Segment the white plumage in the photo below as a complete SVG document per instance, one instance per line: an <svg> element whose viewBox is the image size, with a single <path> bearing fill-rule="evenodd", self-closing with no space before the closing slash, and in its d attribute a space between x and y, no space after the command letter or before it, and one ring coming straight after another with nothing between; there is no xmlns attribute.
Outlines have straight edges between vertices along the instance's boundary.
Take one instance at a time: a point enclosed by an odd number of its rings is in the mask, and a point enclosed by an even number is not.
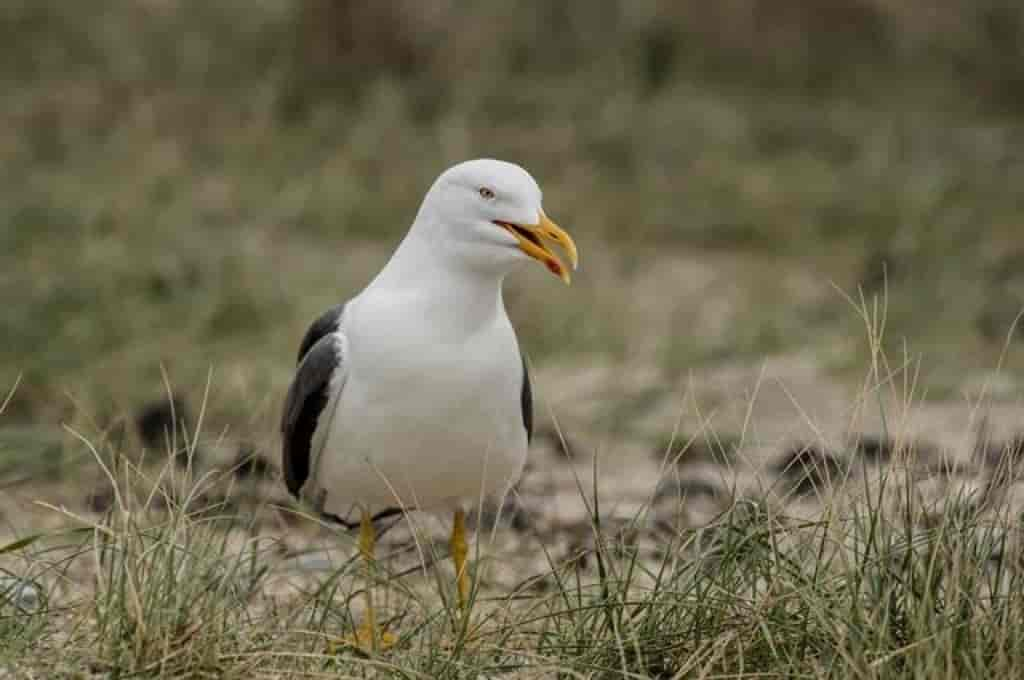
<svg viewBox="0 0 1024 680"><path fill-rule="evenodd" d="M410 230L386 266L360 294L321 317L307 334L283 419L284 461L287 484L321 511L347 520L355 507L373 515L391 508L454 509L485 494L503 494L518 478L525 462L532 420L528 376L501 294L505 276L532 256L568 282L568 272L545 244L552 241L565 248L574 267L577 253L571 238L544 216L537 182L521 167L492 159L461 163L442 174L428 192Z"/></svg>
<svg viewBox="0 0 1024 680"><path fill-rule="evenodd" d="M325 501L323 509L332 514L345 515L354 500L374 514L390 507L453 508L461 501L482 494L503 493L518 477L526 458L527 436L519 402L524 376L516 338L501 301L500 290L484 281L467 281L445 269L424 265L414 275L403 276L409 287L375 283L346 306L338 333L343 338L346 375L322 451L314 466L305 494Z"/></svg>

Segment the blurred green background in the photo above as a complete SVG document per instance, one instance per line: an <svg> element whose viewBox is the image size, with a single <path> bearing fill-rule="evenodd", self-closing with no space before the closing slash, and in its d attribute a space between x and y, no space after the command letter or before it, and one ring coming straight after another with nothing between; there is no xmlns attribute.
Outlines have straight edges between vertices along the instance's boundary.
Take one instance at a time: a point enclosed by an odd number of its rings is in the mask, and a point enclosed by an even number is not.
<svg viewBox="0 0 1024 680"><path fill-rule="evenodd" d="M270 434L303 329L322 309L354 293L386 260L433 178L448 165L470 157L496 156L525 165L542 183L547 211L581 242L582 271L567 291L538 267L515 277L507 293L516 323L537 367L619 361L653 365L669 385L691 367L794 351L814 353L838 376L859 375L867 347L856 312L838 291L870 297L888 289L887 338L894 353L919 352L931 395L954 395L966 374L995 366L1014 319L1024 306L1024 5L1010 0L528 0L524 2L439 0L7 0L0 5L0 393L22 380L3 418L5 425L72 423L105 431L163 392L162 365L175 389L198 404L212 369L208 424ZM1012 373L1023 365L1013 338L1007 363Z"/></svg>

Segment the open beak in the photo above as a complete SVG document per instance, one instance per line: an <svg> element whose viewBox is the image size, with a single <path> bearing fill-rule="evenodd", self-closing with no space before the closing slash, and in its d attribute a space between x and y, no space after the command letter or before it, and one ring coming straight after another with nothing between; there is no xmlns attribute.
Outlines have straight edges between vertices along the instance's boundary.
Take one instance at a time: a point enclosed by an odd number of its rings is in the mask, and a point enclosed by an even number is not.
<svg viewBox="0 0 1024 680"><path fill-rule="evenodd" d="M541 210L539 223L532 225L511 223L498 221L494 223L510 232L517 239L519 248L528 255L544 264L548 270L560 278L568 285L571 280L570 271L548 246L549 243L557 244L564 250L573 270L577 269L578 255L576 246L570 235L552 221Z"/></svg>

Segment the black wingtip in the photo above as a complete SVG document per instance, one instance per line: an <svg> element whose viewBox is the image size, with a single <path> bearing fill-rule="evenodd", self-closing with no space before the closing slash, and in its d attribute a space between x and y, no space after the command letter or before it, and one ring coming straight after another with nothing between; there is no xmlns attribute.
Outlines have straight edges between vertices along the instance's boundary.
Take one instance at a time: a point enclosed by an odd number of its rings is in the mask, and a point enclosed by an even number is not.
<svg viewBox="0 0 1024 680"><path fill-rule="evenodd" d="M318 390L308 397L290 432L285 433L282 458L282 464L286 485L290 493L297 498L309 475L312 441L320 414L326 407L329 397L328 393L329 382L324 381Z"/></svg>
<svg viewBox="0 0 1024 680"><path fill-rule="evenodd" d="M528 368L526 363L525 356L522 356L523 378L521 393L521 406L523 423L527 434L527 439L528 443L532 441L533 431L533 408L532 391Z"/></svg>

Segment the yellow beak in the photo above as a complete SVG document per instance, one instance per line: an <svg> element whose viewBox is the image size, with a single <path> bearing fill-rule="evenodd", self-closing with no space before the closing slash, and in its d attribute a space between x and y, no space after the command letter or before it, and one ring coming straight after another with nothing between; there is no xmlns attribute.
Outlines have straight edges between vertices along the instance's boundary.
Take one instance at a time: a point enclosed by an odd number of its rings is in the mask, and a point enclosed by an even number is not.
<svg viewBox="0 0 1024 680"><path fill-rule="evenodd" d="M525 224L514 224L500 221L495 223L507 230L517 239L519 248L528 255L544 264L551 272L563 280L568 285L571 281L570 271L548 247L547 243L557 243L564 251L574 271L578 266L578 252L575 244L570 235L552 221L541 210L539 223L531 225Z"/></svg>

